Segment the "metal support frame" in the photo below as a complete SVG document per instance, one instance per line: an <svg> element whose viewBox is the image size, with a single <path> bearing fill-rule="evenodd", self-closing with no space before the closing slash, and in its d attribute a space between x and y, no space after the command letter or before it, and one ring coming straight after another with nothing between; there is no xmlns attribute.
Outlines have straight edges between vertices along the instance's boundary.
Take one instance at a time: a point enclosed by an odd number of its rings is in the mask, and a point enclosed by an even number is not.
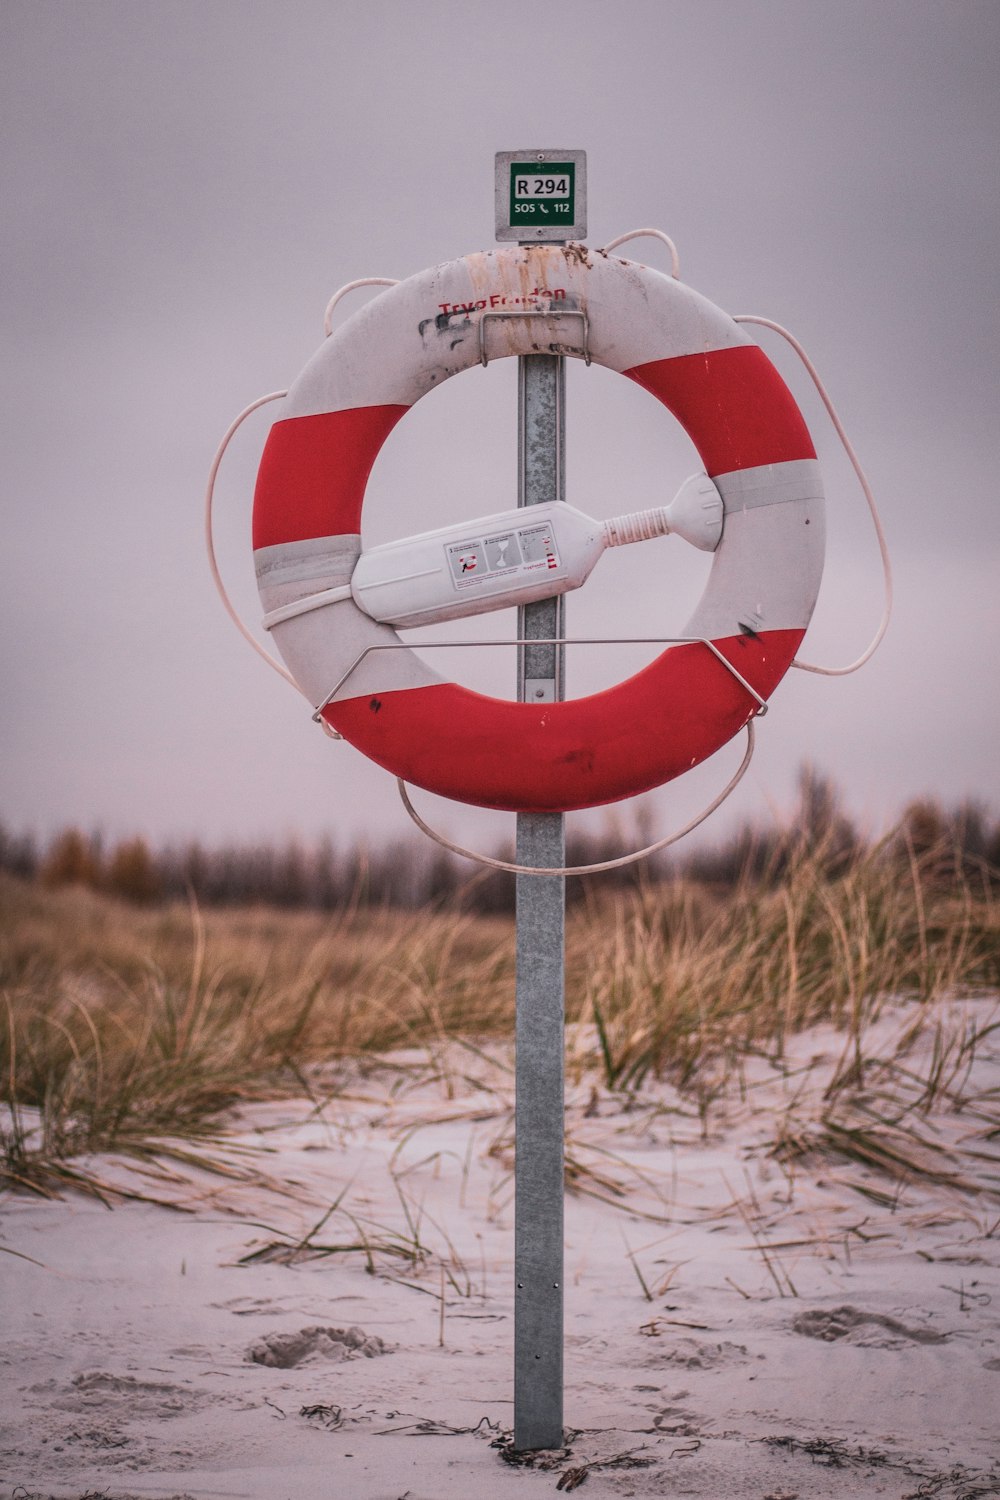
<svg viewBox="0 0 1000 1500"><path fill-rule="evenodd" d="M706 637L688 636L636 637L632 636L572 637L562 636L547 639L518 637L505 642L492 637L455 640L413 640L375 643L364 648L326 696L316 706L311 717L313 722L321 724L324 712L359 665L372 653L395 650L405 651L482 647L539 645L546 644L553 646L580 645L643 645L698 644L705 646L757 704L754 717L764 717L768 711L769 704L725 656L714 641Z"/></svg>
<svg viewBox="0 0 1000 1500"><path fill-rule="evenodd" d="M588 368L591 363L591 356L589 346L589 319L586 310L550 306L546 308L525 309L515 312L507 312L488 309L482 312L479 324L479 341L480 361L483 367L488 367L489 361L486 345L486 333L488 320L502 321L507 320L523 320L538 317L552 319L558 317L567 317L581 320L582 338L582 346L579 352Z"/></svg>
<svg viewBox="0 0 1000 1500"><path fill-rule="evenodd" d="M560 1447L563 1442L563 1305L565 877L518 875L516 881L516 1086L514 1445L517 1451ZM561 355L532 355L519 357L519 504L527 506L565 498L563 447L566 366ZM518 695L520 701L560 701L564 695L564 599L560 596L526 605L519 610ZM516 863L548 869L565 864L564 816L557 813L517 814Z"/></svg>

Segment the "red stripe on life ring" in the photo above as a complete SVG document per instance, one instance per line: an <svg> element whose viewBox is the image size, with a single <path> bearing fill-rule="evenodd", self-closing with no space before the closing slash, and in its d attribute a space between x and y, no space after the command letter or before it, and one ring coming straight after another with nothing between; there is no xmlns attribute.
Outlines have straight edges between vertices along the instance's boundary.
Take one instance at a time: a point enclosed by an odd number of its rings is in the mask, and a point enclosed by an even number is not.
<svg viewBox="0 0 1000 1500"><path fill-rule="evenodd" d="M405 405L380 405L288 418L275 423L268 436L258 472L253 511L253 549L332 535L360 533L362 504L370 470L386 437L409 407Z"/></svg>
<svg viewBox="0 0 1000 1500"><path fill-rule="evenodd" d="M375 761L406 781L447 797L496 810L569 811L607 803L643 793L679 775L720 749L746 722L758 706L732 674L701 644L674 646L633 677L603 692L557 704L533 705L486 697L451 682L336 702L325 709L323 717ZM718 649L762 696L767 698L784 674L805 631L784 630L718 640Z"/></svg>
<svg viewBox="0 0 1000 1500"><path fill-rule="evenodd" d="M742 345L653 361L622 372L660 400L675 415L694 442L709 475L713 476L751 467L817 457L810 434L794 400L774 366L757 345Z"/></svg>

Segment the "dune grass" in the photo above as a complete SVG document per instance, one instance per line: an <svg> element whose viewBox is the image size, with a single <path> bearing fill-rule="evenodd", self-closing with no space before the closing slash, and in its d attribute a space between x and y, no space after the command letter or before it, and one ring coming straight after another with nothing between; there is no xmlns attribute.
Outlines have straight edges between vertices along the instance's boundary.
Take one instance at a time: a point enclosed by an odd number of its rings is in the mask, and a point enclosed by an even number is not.
<svg viewBox="0 0 1000 1500"><path fill-rule="evenodd" d="M648 1076L669 1076L684 1089L750 1050L780 1057L787 1037L821 1020L840 1026L854 1045L845 1056L843 1080L861 1081L865 1066L862 1039L887 998L912 998L924 1002L974 989L990 992L1000 988L1000 911L990 888L957 878L941 883L939 858L886 858L884 848L861 851L834 875L821 849L793 848L778 877L746 879L722 894L684 881L644 890L595 911L595 927L602 935L589 970L584 998L597 1028L605 1083L614 1088L638 1088Z"/></svg>
<svg viewBox="0 0 1000 1500"><path fill-rule="evenodd" d="M514 1019L513 922L454 910L403 912L346 907L333 915L257 908L201 912L194 904L137 909L80 887L46 890L3 876L0 891L0 1166L9 1184L49 1192L73 1177L73 1159L103 1150L152 1155L223 1129L226 1110L241 1101L303 1093L320 1063L329 1089L331 1062L376 1060L394 1049L442 1048L453 1039L510 1038ZM597 886L569 913L567 933L567 1031L570 1074L628 1094L666 1078L706 1112L749 1052L780 1060L790 1037L816 1022L831 1022L844 1035L843 1055L827 1094L825 1133L789 1124L778 1143L781 1149L866 1149L855 1118L835 1111L874 1085L905 1101L904 1115L915 1117L939 1096L954 1104L979 1038L942 1029L935 1000L1000 990L1000 913L992 884L943 873L940 851L917 858L882 845L833 864L821 848L785 849L780 867L723 890L685 879L607 892ZM908 1035L895 1039L892 1057L871 1053L868 1039L885 1003L903 998L919 1002ZM940 1029L915 1087L904 1061L933 1026ZM987 1101L987 1133L1000 1107Z"/></svg>
<svg viewBox="0 0 1000 1500"><path fill-rule="evenodd" d="M506 924L459 917L344 910L335 917L250 909L202 914L194 905L143 911L78 887L48 892L5 878L0 885L0 1071L8 1117L0 1129L0 1158L10 1179L27 1184L52 1175L58 1162L100 1149L142 1153L166 1137L202 1136L213 1131L223 1111L240 1101L303 1092L305 1072L316 1063L442 1039L468 1020L489 1031L509 976Z"/></svg>

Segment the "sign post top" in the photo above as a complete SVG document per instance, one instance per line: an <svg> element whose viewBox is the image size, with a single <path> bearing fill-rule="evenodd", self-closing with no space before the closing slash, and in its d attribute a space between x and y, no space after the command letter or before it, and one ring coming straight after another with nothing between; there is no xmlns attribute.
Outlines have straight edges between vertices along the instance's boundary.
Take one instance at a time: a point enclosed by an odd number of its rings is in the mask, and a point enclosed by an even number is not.
<svg viewBox="0 0 1000 1500"><path fill-rule="evenodd" d="M497 240L527 243L549 243L583 239L587 231L586 153L581 150L536 150L496 152L495 196Z"/></svg>

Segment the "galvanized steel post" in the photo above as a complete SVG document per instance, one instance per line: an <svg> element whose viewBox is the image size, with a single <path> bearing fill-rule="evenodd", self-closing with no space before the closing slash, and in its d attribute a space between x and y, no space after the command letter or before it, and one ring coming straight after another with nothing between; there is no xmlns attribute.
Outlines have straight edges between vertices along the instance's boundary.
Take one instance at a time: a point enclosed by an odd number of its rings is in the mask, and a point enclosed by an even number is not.
<svg viewBox="0 0 1000 1500"><path fill-rule="evenodd" d="M518 875L516 879L516 1067L514 1448L520 1451L563 1445L564 947L565 877ZM565 499L564 438L565 367L561 356L533 355L519 357L519 505ZM518 698L534 704L563 698L564 648L553 644L519 646ZM558 813L518 813L516 863L543 868L565 864L564 816ZM528 640L551 641L564 635L564 602L561 596L521 607L518 635Z"/></svg>
<svg viewBox="0 0 1000 1500"><path fill-rule="evenodd" d="M565 876L516 876L515 1356L514 1447L520 1451L563 1446L563 1301ZM563 150L498 152L494 166L497 240L552 245L585 238L587 226L586 152ZM519 505L528 506L565 499L564 441L565 367L562 356L539 354L519 357ZM518 699L536 704L561 700L564 695L564 602L562 596L524 605L518 612ZM551 868L565 865L564 816L560 813L518 813L516 863L526 867ZM540 307L527 315L546 315Z"/></svg>

